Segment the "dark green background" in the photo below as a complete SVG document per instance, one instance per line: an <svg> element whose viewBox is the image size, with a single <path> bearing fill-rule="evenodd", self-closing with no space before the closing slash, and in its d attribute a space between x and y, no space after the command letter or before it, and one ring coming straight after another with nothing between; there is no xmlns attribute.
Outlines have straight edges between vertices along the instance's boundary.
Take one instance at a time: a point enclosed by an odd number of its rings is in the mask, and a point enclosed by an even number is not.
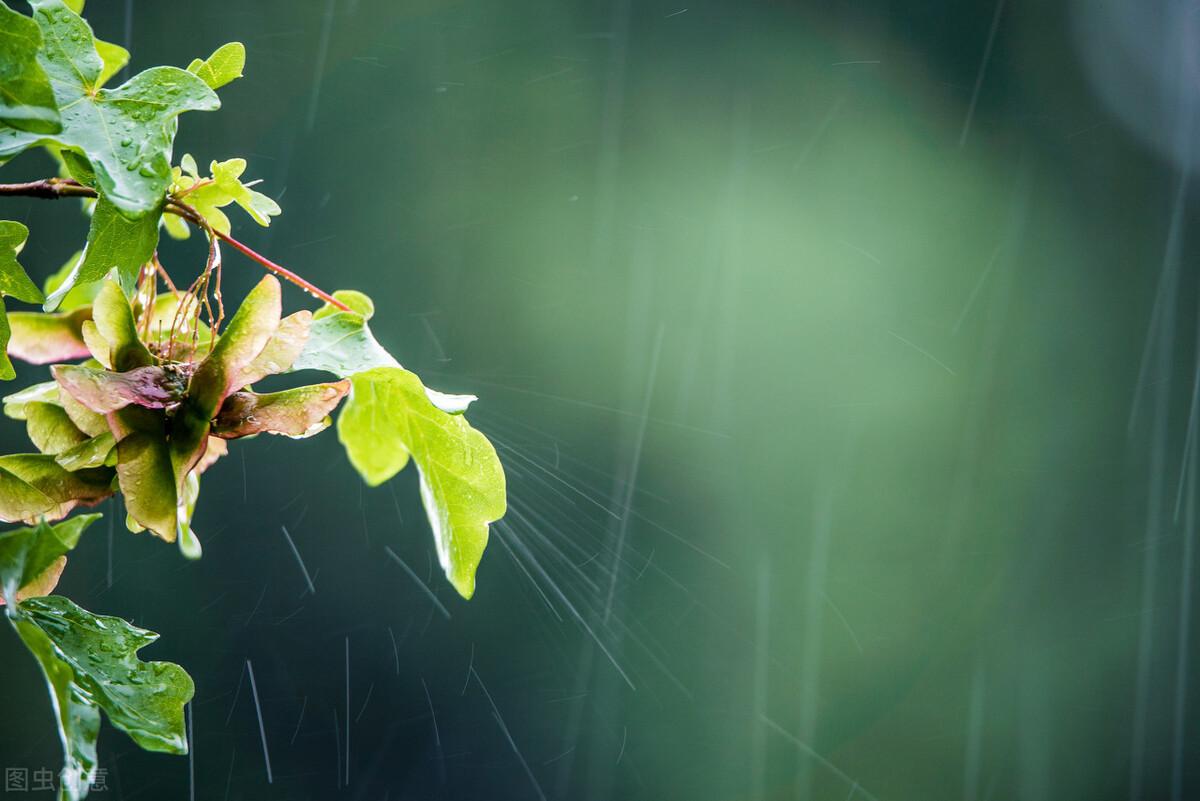
<svg viewBox="0 0 1200 801"><path fill-rule="evenodd" d="M1195 211L1184 201L1146 371L1139 376L1178 183L1178 167L1126 131L1085 80L1074 19L1088 4L1008 0L968 132L962 133L995 12L992 2L398 1L135 3L93 0L89 16L101 38L131 42L134 68L187 61L235 38L248 45L246 77L222 91L223 111L183 117L177 148L203 163L242 154L285 210L268 232L240 219L236 234L325 288L360 288L376 299L376 335L432 387L481 395L470 417L496 441L509 473L510 513L483 561L475 600L462 603L439 576L410 469L382 489L364 489L330 431L310 441L244 441L205 478L196 525L206 549L199 564L116 523L109 587L106 521L87 534L60 587L87 609L124 616L164 636L145 656L181 662L195 678L195 792L198 799L802 799L1169 799L1176 763L1184 799L1197 791L1193 702L1176 700L1190 650L1179 645L1189 504L1174 521L1193 373ZM34 768L58 764L48 702L33 663L5 632L0 765ZM113 799L186 799L189 760L141 753L121 734L106 729L100 743ZM5 201L3 214L33 228L23 260L40 280L81 244L87 224L74 203ZM231 251L226 258L226 297L240 297L261 273ZM244 662L252 659L275 779L269 787ZM394 548L450 609L448 621L382 549ZM161 252L177 276L201 267L196 241ZM29 155L4 168L5 181L40 175L48 167ZM279 527L288 526L318 588L311 596ZM8 451L25 447L18 422L0 427ZM350 642L350 751L346 758L346 642ZM14 387L42 375L26 365Z"/></svg>

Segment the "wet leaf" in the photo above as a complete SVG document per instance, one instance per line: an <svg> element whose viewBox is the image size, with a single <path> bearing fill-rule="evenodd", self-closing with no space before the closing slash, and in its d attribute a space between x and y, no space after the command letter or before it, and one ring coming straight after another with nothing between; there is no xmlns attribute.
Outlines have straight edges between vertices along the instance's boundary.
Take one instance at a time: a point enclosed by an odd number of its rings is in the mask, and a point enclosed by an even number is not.
<svg viewBox="0 0 1200 801"><path fill-rule="evenodd" d="M115 437L108 431L85 440L73 447L58 453L55 458L57 463L65 469L72 472L83 469L103 467L115 467L117 460Z"/></svg>
<svg viewBox="0 0 1200 801"><path fill-rule="evenodd" d="M130 406L112 413L108 417L112 432L117 441L117 461L116 472L128 515L142 527L148 529L167 542L174 542L177 535L178 494L163 412Z"/></svg>
<svg viewBox="0 0 1200 801"><path fill-rule="evenodd" d="M23 521L32 522L42 515L51 520L62 518L78 505L92 505L112 495L112 470L103 468L73 471L67 471L55 461L55 456L47 454L13 454L0 457L0 519L8 522Z"/></svg>
<svg viewBox="0 0 1200 801"><path fill-rule="evenodd" d="M105 414L132 404L148 408L159 409L178 402L182 399L187 386L187 376L177 367L146 366L120 373L78 365L55 365L50 369L61 389L93 412Z"/></svg>
<svg viewBox="0 0 1200 801"><path fill-rule="evenodd" d="M300 311L282 319L278 327L263 349L243 371L234 383L240 387L250 386L268 376L285 372L291 368L306 344L313 315L307 311Z"/></svg>
<svg viewBox="0 0 1200 801"><path fill-rule="evenodd" d="M474 592L475 572L488 540L488 524L502 517L506 509L505 475L493 447L484 435L472 428L462 415L447 414L432 404L417 376L400 368L384 367L353 375L351 395L338 420L338 434L350 460L369 485L375 486L389 479L405 466L410 456L418 463L422 500L434 534L440 562L448 578L462 596L469 598Z"/></svg>
<svg viewBox="0 0 1200 801"><path fill-rule="evenodd" d="M215 110L220 104L214 92L196 75L174 67L155 67L140 73L115 89L100 88L115 65L116 50L106 49L108 64L99 52L89 25L59 0L32 0L34 16L44 43L37 60L53 86L57 107L61 110L62 131L50 135L27 132L8 127L0 128L0 160L38 145L52 143L82 152L94 167L98 189L124 213L132 217L150 213L159 207L171 178L170 159L177 115L188 110Z"/></svg>
<svg viewBox="0 0 1200 801"><path fill-rule="evenodd" d="M212 161L210 167L211 175L203 179L194 172L194 161L187 154L182 161L187 170L178 168L174 171L172 190L209 222L209 226L227 235L230 231L230 221L220 209L235 202L260 225L268 227L271 217L281 214L281 209L274 200L242 183L240 178L247 166L245 159L237 158L222 162Z"/></svg>
<svg viewBox="0 0 1200 801"><path fill-rule="evenodd" d="M378 367L399 367L399 363L376 341L367 322L374 313L373 303L366 295L352 290L342 290L332 293L335 298L351 307L352 311L341 311L328 303L314 314L306 345L291 367L295 370L311 369L329 372L343 378Z"/></svg>
<svg viewBox="0 0 1200 801"><path fill-rule="evenodd" d="M47 594L53 590L53 583L47 588L42 576L67 553L74 548L83 532L89 525L100 518L99 514L77 516L57 524L40 523L36 526L0 533L0 603L11 603L38 594Z"/></svg>
<svg viewBox="0 0 1200 801"><path fill-rule="evenodd" d="M22 420L26 419L25 409L28 403L35 402L59 403L57 382L51 381L36 384L6 396L3 398L4 414L11 419Z"/></svg>
<svg viewBox="0 0 1200 801"><path fill-rule="evenodd" d="M83 284L78 284L64 296L60 300L57 309L60 314L91 306L102 285L98 282ZM52 295L75 269L83 255L82 251L77 251L55 272L46 279L43 286L44 293L48 296Z"/></svg>
<svg viewBox="0 0 1200 801"><path fill-rule="evenodd" d="M350 381L344 381L306 386L269 394L258 394L251 392L236 392L226 399L213 423L212 434L227 440L262 433L280 434L295 438L302 438L314 435L329 426L328 416L350 389Z"/></svg>
<svg viewBox="0 0 1200 801"><path fill-rule="evenodd" d="M173 663L140 661L136 652L155 641L159 635L133 626L119 618L94 615L59 595L22 601L12 624L43 670L58 716L59 733L64 747L64 768L59 779L63 787L61 798L73 801L83 798L95 777L97 740L101 708L112 725L128 734L142 749L177 754L187 753L183 706L194 696L194 683L185 671Z"/></svg>
<svg viewBox="0 0 1200 801"><path fill-rule="evenodd" d="M0 39L0 122L19 130L40 134L52 134L61 131L61 120L51 85L37 58L42 42L41 30L33 20L0 2L0 30L5 34Z"/></svg>

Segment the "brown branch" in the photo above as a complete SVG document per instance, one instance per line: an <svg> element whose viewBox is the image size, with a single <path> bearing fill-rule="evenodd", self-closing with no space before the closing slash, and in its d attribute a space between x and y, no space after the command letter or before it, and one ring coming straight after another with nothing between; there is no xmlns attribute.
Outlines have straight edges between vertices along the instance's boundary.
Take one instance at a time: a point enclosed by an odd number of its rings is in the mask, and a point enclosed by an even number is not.
<svg viewBox="0 0 1200 801"><path fill-rule="evenodd" d="M98 196L96 190L69 179L50 178L31 182L11 184L0 184L0 196L21 196L54 199L69 197L94 198ZM302 277L265 257L232 237L219 231L213 231L215 235L270 272L296 285L310 294L343 311L350 311L349 307ZM195 209L178 199L169 199L165 207L165 211L176 215L204 230L212 230L205 220Z"/></svg>

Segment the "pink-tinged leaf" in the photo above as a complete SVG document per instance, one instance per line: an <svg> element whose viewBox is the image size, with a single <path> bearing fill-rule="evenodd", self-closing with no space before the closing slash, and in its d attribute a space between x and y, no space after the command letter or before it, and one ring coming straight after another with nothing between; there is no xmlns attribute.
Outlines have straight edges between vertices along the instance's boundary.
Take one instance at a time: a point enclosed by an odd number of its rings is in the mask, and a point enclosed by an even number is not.
<svg viewBox="0 0 1200 801"><path fill-rule="evenodd" d="M194 467L193 472L198 475L202 474L222 457L228 454L228 447L225 440L213 436L209 436L204 452Z"/></svg>
<svg viewBox="0 0 1200 801"><path fill-rule="evenodd" d="M328 416L350 389L349 379L336 382L305 386L276 393L260 394L249 392L236 392L227 399L213 423L212 433L218 437L232 439L262 433L279 434L295 438L302 438L318 433L329 425Z"/></svg>
<svg viewBox="0 0 1200 801"><path fill-rule="evenodd" d="M270 375L282 373L290 369L307 342L312 318L311 311L303 310L282 319L277 329L259 354L243 371L235 383L239 389L249 386Z"/></svg>
<svg viewBox="0 0 1200 801"><path fill-rule="evenodd" d="M77 365L55 365L50 369L61 389L93 412L106 414L133 404L147 408L164 408L181 400L186 390L187 380L186 373L173 367L146 366L119 373Z"/></svg>
<svg viewBox="0 0 1200 801"><path fill-rule="evenodd" d="M212 420L226 397L240 386L239 381L249 366L262 352L279 327L281 310L281 292L278 280L268 275L248 294L210 354L197 368L190 382L186 398L175 412L172 422L170 450L177 486L181 487L189 474L204 455Z"/></svg>
<svg viewBox="0 0 1200 801"><path fill-rule="evenodd" d="M53 314L26 312L11 312L8 316L12 331L12 337L8 346L8 354L32 364L43 364L89 358L90 351L83 338L82 327L84 322L91 319L90 306L67 313Z"/></svg>

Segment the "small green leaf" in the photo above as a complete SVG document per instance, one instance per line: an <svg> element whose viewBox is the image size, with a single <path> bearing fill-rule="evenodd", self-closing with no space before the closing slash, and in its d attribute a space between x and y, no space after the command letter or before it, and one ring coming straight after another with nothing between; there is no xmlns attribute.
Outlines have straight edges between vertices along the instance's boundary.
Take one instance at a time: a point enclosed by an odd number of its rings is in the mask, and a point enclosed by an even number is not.
<svg viewBox="0 0 1200 801"><path fill-rule="evenodd" d="M115 89L101 88L117 62L116 50L108 46L102 56L88 24L59 0L32 0L34 16L44 42L37 60L52 84L57 108L71 110L63 115L61 133L38 134L0 126L0 161L32 147L51 143L83 152L95 170L97 188L124 213L132 217L158 210L171 179L170 157L178 115L188 110L213 111L221 105L215 93L197 76L175 67L156 67L142 72Z"/></svg>
<svg viewBox="0 0 1200 801"><path fill-rule="evenodd" d="M104 466L113 467L117 464L116 443L112 433L104 432L98 435L85 440L72 448L63 451L56 455L56 462L66 470L72 472L83 469L103 467Z"/></svg>
<svg viewBox="0 0 1200 801"><path fill-rule="evenodd" d="M115 269L120 284L128 296L132 295L142 266L150 260L158 243L160 214L156 212L131 220L122 215L115 205L102 195L97 201L91 220L86 247L82 257L46 300L45 307L48 312L56 309L61 301L75 288L99 281Z"/></svg>
<svg viewBox="0 0 1200 801"><path fill-rule="evenodd" d="M202 179L195 175L195 162L186 153L181 163L182 167L174 172L172 191L178 194L207 221L212 228L227 235L230 231L230 221L220 209L235 202L260 225L268 227L271 217L280 215L281 210L277 203L267 195L257 192L241 182L240 177L248 165L244 159L236 158L221 162L214 161L210 163L211 177Z"/></svg>
<svg viewBox="0 0 1200 801"><path fill-rule="evenodd" d="M64 767L60 776L61 800L74 801L84 798L96 774L96 745L102 709L112 725L125 732L143 749L174 754L187 753L184 706L194 695L194 682L180 666L165 662L142 662L135 654L158 638L157 634L133 626L120 618L94 615L61 596L50 596L23 601L12 624L43 670L58 716L59 733L64 749Z"/></svg>
<svg viewBox="0 0 1200 801"><path fill-rule="evenodd" d="M71 419L60 405L42 402L30 402L24 405L29 438L42 454L58 454L75 446L87 439L86 435L75 426Z"/></svg>
<svg viewBox="0 0 1200 801"><path fill-rule="evenodd" d="M108 80L128 64L130 57L129 51L118 45L96 39L95 44L96 50L101 59L103 65L99 76L96 81L96 86L101 87L107 84Z"/></svg>
<svg viewBox="0 0 1200 801"><path fill-rule="evenodd" d="M350 389L350 381L344 380L338 382L304 386L275 393L261 394L250 392L236 392L227 398L213 422L212 435L226 439L232 439L263 433L279 434L295 438L305 438L316 434L328 427L330 414Z"/></svg>
<svg viewBox="0 0 1200 801"><path fill-rule="evenodd" d="M93 349L96 358L114 370L123 371L153 364L156 360L139 338L133 311L128 299L117 284L106 280L93 305L93 320L95 328L107 352L108 360L104 359ZM86 342L88 340L88 327L85 323L82 330Z"/></svg>
<svg viewBox="0 0 1200 801"><path fill-rule="evenodd" d="M42 45L42 35L37 23L28 17L7 7L0 1L0 30L4 35L0 37L0 122L20 130L40 134L51 134L61 132L61 120L50 81L37 60L38 53Z"/></svg>
<svg viewBox="0 0 1200 801"><path fill-rule="evenodd" d="M435 537L439 560L447 577L463 597L470 598L474 591L475 572L488 540L488 524L501 518L506 510L505 475L493 447L484 435L472 428L463 416L447 414L431 403L419 378L402 368L384 367L353 375L351 395L338 420L338 434L352 464L372 487L387 480L404 467L410 456L416 461L420 476L421 497Z"/></svg>
<svg viewBox="0 0 1200 801"><path fill-rule="evenodd" d="M40 577L63 556L75 547L84 530L102 515L93 514L77 516L57 524L40 523L36 526L0 533L0 602L11 604L30 596L27 588ZM48 594L52 588L40 594Z"/></svg>
<svg viewBox="0 0 1200 801"><path fill-rule="evenodd" d="M221 46L205 60L195 59L188 65L187 70L201 78L211 89L216 90L242 76L246 55L245 46L239 42L232 42Z"/></svg>

